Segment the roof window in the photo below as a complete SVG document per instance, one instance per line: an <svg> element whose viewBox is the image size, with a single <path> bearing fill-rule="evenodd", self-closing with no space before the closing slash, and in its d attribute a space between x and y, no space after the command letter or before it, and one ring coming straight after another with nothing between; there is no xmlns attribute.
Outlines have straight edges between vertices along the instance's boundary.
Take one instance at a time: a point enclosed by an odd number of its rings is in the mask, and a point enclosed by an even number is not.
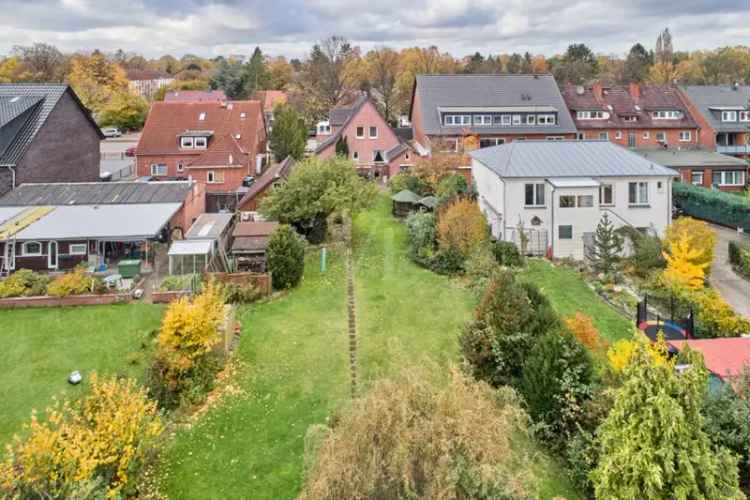
<svg viewBox="0 0 750 500"><path fill-rule="evenodd" d="M201 112L199 115L198 120L201 121L205 121L206 117L206 113L205 112Z"/></svg>

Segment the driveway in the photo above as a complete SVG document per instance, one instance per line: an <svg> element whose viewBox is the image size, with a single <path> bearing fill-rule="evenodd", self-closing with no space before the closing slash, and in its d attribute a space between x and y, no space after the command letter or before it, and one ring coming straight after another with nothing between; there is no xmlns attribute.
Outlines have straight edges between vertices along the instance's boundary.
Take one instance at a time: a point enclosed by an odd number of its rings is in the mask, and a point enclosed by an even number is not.
<svg viewBox="0 0 750 500"><path fill-rule="evenodd" d="M135 158L131 157L125 156L125 151L129 148L136 147L141 133L132 133L126 134L118 138L105 139L100 142L101 161L100 164L100 174L108 173L112 175L112 180L120 180L134 176Z"/></svg>
<svg viewBox="0 0 750 500"><path fill-rule="evenodd" d="M750 245L750 236L743 234L739 234L734 230L715 225L711 225L717 236L713 262L711 268L710 283L733 308L737 312L750 320L750 282L736 274L729 263L728 248L729 241L736 240L741 240Z"/></svg>

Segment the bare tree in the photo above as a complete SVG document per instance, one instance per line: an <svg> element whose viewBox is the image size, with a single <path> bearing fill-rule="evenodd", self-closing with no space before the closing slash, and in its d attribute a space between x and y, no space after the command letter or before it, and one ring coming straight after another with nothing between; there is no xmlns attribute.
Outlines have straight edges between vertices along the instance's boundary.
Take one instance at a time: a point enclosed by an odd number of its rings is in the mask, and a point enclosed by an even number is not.
<svg viewBox="0 0 750 500"><path fill-rule="evenodd" d="M390 48L384 47L372 51L367 54L368 68L371 74L371 89L378 94L378 100L382 106L385 120L391 123L395 120L393 109L395 107L396 93L397 93L396 82L399 69L399 54Z"/></svg>
<svg viewBox="0 0 750 500"><path fill-rule="evenodd" d="M315 45L308 60L304 64L300 80L300 85L308 98L308 111L315 117L320 117L333 107L340 103L349 91L346 80L346 65L353 52L351 45L344 37L332 36Z"/></svg>
<svg viewBox="0 0 750 500"><path fill-rule="evenodd" d="M55 47L51 45L42 43L36 43L31 46L15 46L13 49L13 54L19 57L29 75L31 80L38 82L60 82L64 79L66 59L64 55Z"/></svg>

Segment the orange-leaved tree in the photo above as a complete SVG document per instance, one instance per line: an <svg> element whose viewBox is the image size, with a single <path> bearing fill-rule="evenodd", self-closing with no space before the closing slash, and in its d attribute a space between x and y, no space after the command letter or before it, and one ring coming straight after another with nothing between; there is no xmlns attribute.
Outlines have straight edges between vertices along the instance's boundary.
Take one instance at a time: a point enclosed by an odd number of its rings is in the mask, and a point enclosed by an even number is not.
<svg viewBox="0 0 750 500"><path fill-rule="evenodd" d="M489 235L487 224L476 202L468 199L458 199L440 211L438 223L438 242L441 249L451 249L466 257L474 250L488 241Z"/></svg>
<svg viewBox="0 0 750 500"><path fill-rule="evenodd" d="M413 171L414 175L427 185L429 189L432 193L436 193L441 180L450 175L457 165L457 159L453 156L439 153L428 157L421 157L417 159Z"/></svg>
<svg viewBox="0 0 750 500"><path fill-rule="evenodd" d="M665 280L672 285L685 287L690 290L698 290L704 286L705 272L710 263L704 262L703 257L705 250L699 248L695 248L691 245L690 236L686 233L682 233L677 241L670 243L670 253L664 252L663 254L667 262L667 267L664 273Z"/></svg>
<svg viewBox="0 0 750 500"><path fill-rule="evenodd" d="M697 252L691 261L697 265L704 265L704 270L708 273L714 254L714 248L716 240L716 236L715 232L706 222L694 219L690 217L680 217L671 224L667 229L665 235L665 240L668 248L678 244L683 237L687 237L690 247Z"/></svg>
<svg viewBox="0 0 750 500"><path fill-rule="evenodd" d="M593 352L598 352L606 346L604 341L601 338L599 332L594 325L591 317L588 316L580 311L577 311L574 315L568 316L563 319L566 326L583 345Z"/></svg>

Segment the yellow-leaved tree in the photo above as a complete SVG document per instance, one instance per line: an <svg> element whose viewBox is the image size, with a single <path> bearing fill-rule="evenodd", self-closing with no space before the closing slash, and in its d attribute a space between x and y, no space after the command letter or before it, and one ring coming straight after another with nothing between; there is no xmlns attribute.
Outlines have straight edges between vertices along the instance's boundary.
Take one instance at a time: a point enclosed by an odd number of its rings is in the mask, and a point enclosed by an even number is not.
<svg viewBox="0 0 750 500"><path fill-rule="evenodd" d="M687 237L690 247L698 252L692 260L694 264L701 265L706 264L705 271L708 272L714 256L714 249L716 241L716 233L706 222L688 217L680 217L671 224L667 229L665 235L665 239L668 249L679 242L683 237Z"/></svg>
<svg viewBox="0 0 750 500"><path fill-rule="evenodd" d="M611 346L607 352L607 356L611 370L616 374L621 374L631 362L640 345L645 344L646 348L652 359L657 364L665 364L668 360L668 347L664 339L663 335L659 335L657 342L652 343L644 341L641 333L637 331L637 340L621 339L617 341Z"/></svg>
<svg viewBox="0 0 750 500"><path fill-rule="evenodd" d="M468 257L472 251L488 241L489 233L485 219L476 202L463 198L457 200L441 211L438 224L438 240L440 248L444 250L450 249L459 253L464 257Z"/></svg>
<svg viewBox="0 0 750 500"><path fill-rule="evenodd" d="M68 76L68 81L85 106L92 110L95 114L100 112L115 93L128 91L128 83L125 72L120 65L111 61L100 51L96 50L89 56L83 55L76 55L71 58L71 70Z"/></svg>
<svg viewBox="0 0 750 500"><path fill-rule="evenodd" d="M682 286L691 290L696 290L700 289L704 286L705 270L711 264L703 262L703 258L704 251L700 249L691 247L690 238L686 233L682 233L679 240L670 244L670 253L664 252L663 255L667 262L667 267L664 273L664 279L669 283L676 286Z"/></svg>

